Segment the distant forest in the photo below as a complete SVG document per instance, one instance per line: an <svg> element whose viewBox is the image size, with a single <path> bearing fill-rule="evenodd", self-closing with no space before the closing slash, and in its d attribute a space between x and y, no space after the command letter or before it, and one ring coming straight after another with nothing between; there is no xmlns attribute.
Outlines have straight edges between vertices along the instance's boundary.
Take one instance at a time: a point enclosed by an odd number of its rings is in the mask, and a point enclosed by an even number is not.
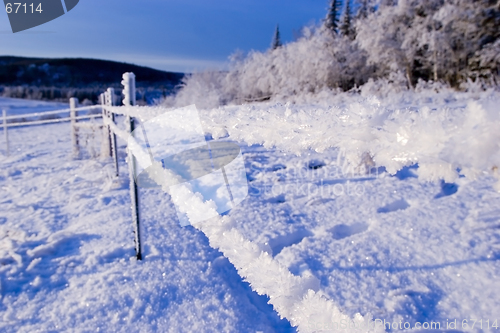
<svg viewBox="0 0 500 333"><path fill-rule="evenodd" d="M174 93L185 74L180 73L167 72L130 64L103 60L76 58L53 59L39 58L29 58L9 56L0 56L0 96L18 98L42 100L67 101L72 97L77 97L80 102L91 103L97 103L99 94L109 87L117 88L117 94L121 92L120 78L124 72L135 72L137 80L137 100L142 104L150 103L155 99L161 98Z"/></svg>

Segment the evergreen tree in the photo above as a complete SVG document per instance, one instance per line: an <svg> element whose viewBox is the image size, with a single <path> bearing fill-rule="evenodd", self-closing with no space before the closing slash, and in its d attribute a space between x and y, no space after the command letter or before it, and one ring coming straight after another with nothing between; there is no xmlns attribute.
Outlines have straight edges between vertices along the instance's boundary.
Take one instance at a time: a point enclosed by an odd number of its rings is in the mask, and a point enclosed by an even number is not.
<svg viewBox="0 0 500 333"><path fill-rule="evenodd" d="M352 26L352 22L350 0L346 0L345 2L345 6L344 13L340 30L342 34L343 35L352 39L353 39L354 35L354 32Z"/></svg>
<svg viewBox="0 0 500 333"><path fill-rule="evenodd" d="M277 24L276 28L272 42L271 47L272 50L274 50L282 46L279 29L279 27Z"/></svg>
<svg viewBox="0 0 500 333"><path fill-rule="evenodd" d="M338 13L339 15L340 0L331 0L330 3L327 15L324 22L324 26L329 30L335 33L337 33L339 26Z"/></svg>
<svg viewBox="0 0 500 333"><path fill-rule="evenodd" d="M373 2L375 2L372 0L356 0L358 8L357 11L355 18L358 19L366 19L369 14L374 12L375 10L375 6Z"/></svg>

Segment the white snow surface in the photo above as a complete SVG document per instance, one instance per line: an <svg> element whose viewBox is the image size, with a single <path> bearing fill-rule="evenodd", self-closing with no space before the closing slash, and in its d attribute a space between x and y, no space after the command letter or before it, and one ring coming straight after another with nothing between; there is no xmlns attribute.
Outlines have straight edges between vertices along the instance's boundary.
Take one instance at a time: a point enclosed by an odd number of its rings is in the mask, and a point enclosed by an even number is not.
<svg viewBox="0 0 500 333"><path fill-rule="evenodd" d="M419 163L419 179L434 181L442 179L450 182L462 175L473 178L485 172L499 178L500 152L500 115L498 108L500 93L494 90L472 93L456 93L448 91L439 95L432 92L391 94L385 98L370 95L368 86L362 95L339 94L333 96L327 93L303 98L293 103L265 103L222 107L201 112L202 122L206 132L216 139L227 137L249 145L260 144L267 148L275 148L297 154L310 150L321 152L331 148L339 148L349 164L358 167L367 163L385 167L391 175L404 167ZM165 108L134 107L125 111L142 119L147 119L164 112ZM116 112L124 112L123 108L116 107ZM500 182L496 186L500 191Z"/></svg>
<svg viewBox="0 0 500 333"><path fill-rule="evenodd" d="M387 99L346 95L282 103L262 103L200 111L205 131L213 137L235 140L242 145L250 189L249 197L226 215L197 225L203 234L190 227L180 228L169 195L159 190L141 190L141 219L145 227L145 261L136 262L133 256L133 237L124 171L121 179L112 180L109 161L71 160L68 125L54 125L12 130L11 156L2 161L1 231L3 235L0 246L3 328L14 331L57 330L226 331L290 331L288 322L279 321L263 298L250 291L227 260L207 245L219 248L258 294L268 294L275 309L302 332L328 331L342 321L360 324L376 319L392 322L440 322L443 329L447 321L470 319L497 320L500 304L499 266L500 252L500 196L496 189L499 159L497 92L448 96L423 94ZM133 108L132 113L146 120L164 110Z"/></svg>
<svg viewBox="0 0 500 333"><path fill-rule="evenodd" d="M0 97L0 108L6 110L8 116L17 115L23 116L21 115L37 112L50 111L64 109L70 108L68 103L50 102L34 100L27 100L12 98L4 97Z"/></svg>
<svg viewBox="0 0 500 333"><path fill-rule="evenodd" d="M207 238L193 227L179 227L174 207L167 194L157 191L141 191L141 218L144 228L144 261L136 261L134 254L134 243L124 141L120 143L120 179L112 178L113 167L110 160L72 160L69 123L9 129L11 152L9 157L2 155L0 206L0 332L87 332L91 331L114 332L294 332L289 323L279 317L267 303L267 298L256 294L221 253L209 246Z"/></svg>

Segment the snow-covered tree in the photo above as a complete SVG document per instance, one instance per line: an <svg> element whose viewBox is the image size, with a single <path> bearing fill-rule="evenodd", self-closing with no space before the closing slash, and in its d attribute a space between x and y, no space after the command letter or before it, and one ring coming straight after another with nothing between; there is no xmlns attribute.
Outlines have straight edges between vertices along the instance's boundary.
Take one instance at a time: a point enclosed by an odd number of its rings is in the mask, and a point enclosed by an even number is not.
<svg viewBox="0 0 500 333"><path fill-rule="evenodd" d="M382 3L375 12L356 22L357 32L357 41L361 47L367 51L369 55L368 62L377 66L377 75L385 76L394 71L402 71L406 73L409 86L413 86L418 79L444 80L453 86L458 87L459 83L475 76L472 64L473 56L480 48L482 37L485 33L481 32L478 23L482 14L486 11L488 1L478 0L474 1L464 0L400 0L393 4Z"/></svg>
<svg viewBox="0 0 500 333"><path fill-rule="evenodd" d="M375 10L376 5L375 0L356 0L357 6L357 11L355 17L357 19L364 19L370 14L376 11Z"/></svg>
<svg viewBox="0 0 500 333"><path fill-rule="evenodd" d="M410 28L415 14L407 1L401 1L394 5L381 5L377 11L363 20L356 21L357 41L362 48L368 53L368 63L377 67L377 76L386 76L390 73L400 71L405 72L409 86L413 86L412 70L415 54L415 44L410 35L418 33Z"/></svg>
<svg viewBox="0 0 500 333"><path fill-rule="evenodd" d="M278 49L277 48L282 46L282 44L280 36L279 25L277 25L275 31L272 42L271 47L272 50Z"/></svg>
<svg viewBox="0 0 500 333"><path fill-rule="evenodd" d="M492 80L495 84L499 84L500 66L500 1L491 1L483 0L474 6L475 12L475 21L477 25L477 31L474 42L475 49L475 53L469 60L469 65L474 75L481 79Z"/></svg>
<svg viewBox="0 0 500 333"><path fill-rule="evenodd" d="M330 4L328 10L327 15L324 21L324 24L325 28L335 33L336 33L338 32L339 24L340 0L330 0Z"/></svg>
<svg viewBox="0 0 500 333"><path fill-rule="evenodd" d="M340 30L343 36L346 36L350 38L354 38L354 33L352 25L352 15L351 11L350 0L345 0L345 4L344 11L340 28Z"/></svg>
<svg viewBox="0 0 500 333"><path fill-rule="evenodd" d="M468 79L475 79L483 75L485 62L480 63L480 55L483 48L491 49L487 46L494 43L499 38L500 11L497 1L481 0L470 1L466 0L449 0L445 2L439 2L434 11L430 13L426 24L428 28L424 30L421 42L422 46L428 46L428 50L431 54L426 58L432 66L432 79L437 80L444 80L453 86L457 86Z"/></svg>

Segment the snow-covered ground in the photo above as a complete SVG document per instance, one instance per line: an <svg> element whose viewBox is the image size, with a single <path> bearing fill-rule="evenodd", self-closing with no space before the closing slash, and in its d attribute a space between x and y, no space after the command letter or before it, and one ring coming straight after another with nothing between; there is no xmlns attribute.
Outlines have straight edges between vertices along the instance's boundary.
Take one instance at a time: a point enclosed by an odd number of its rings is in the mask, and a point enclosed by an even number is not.
<svg viewBox="0 0 500 333"><path fill-rule="evenodd" d="M445 323L457 320L456 330L463 331L462 320L482 319L483 331L498 332L492 325L500 325L500 194L493 188L497 181L490 165L498 162L498 142L489 143L472 137L479 134L490 140L497 135L489 126L496 123L494 108L498 95L483 100L470 98L418 100L389 106L380 101L352 99L284 104L271 103L229 107L200 112L205 130L215 138L234 139L242 146L250 192L246 200L219 220L231 226L294 276L301 277L321 297L330 301L350 317L371 314L376 319L411 325L440 322L442 331L454 331ZM138 263L134 258L124 141L120 148L121 179L113 179L110 160L71 160L70 130L68 123L10 129L11 157L2 156L0 180L0 277L1 285L0 326L3 331L84 331L255 332L294 331L287 320L281 320L264 297L253 291L222 253L210 247L208 238L195 227L180 227L170 196L157 189L140 190L141 221L144 228L145 259ZM301 317L301 331L332 331L337 323L309 315L325 309L302 308L288 318L294 323ZM275 283L272 269L249 275L239 266L240 274L262 293L261 285ZM273 304L283 304L290 295L284 280L282 295L270 294ZM231 259L245 250L244 243L233 242L233 249L222 251ZM217 238L210 227L201 227L217 247ZM390 161L390 155L403 152L407 160ZM449 170L447 163L460 171Z"/></svg>
<svg viewBox="0 0 500 333"><path fill-rule="evenodd" d="M111 178L111 161L71 160L70 125L66 123L10 129L11 157L2 157L0 212L0 279L1 283L0 330L4 332L64 331L181 332L253 332L294 331L286 320L281 320L267 302L267 298L256 294L238 275L235 269L218 251L211 248L205 235L191 227L180 228L173 206L166 195L156 192L141 192L141 220L145 227L145 259L138 263L134 256L133 230L130 216L127 168L123 160L125 148L121 148L121 176L118 181Z"/></svg>
<svg viewBox="0 0 500 333"><path fill-rule="evenodd" d="M12 98L0 97L0 109L5 109L8 116L17 115L29 114L30 113L48 111L64 109L70 108L68 103L62 103L50 102L34 100L27 100Z"/></svg>

